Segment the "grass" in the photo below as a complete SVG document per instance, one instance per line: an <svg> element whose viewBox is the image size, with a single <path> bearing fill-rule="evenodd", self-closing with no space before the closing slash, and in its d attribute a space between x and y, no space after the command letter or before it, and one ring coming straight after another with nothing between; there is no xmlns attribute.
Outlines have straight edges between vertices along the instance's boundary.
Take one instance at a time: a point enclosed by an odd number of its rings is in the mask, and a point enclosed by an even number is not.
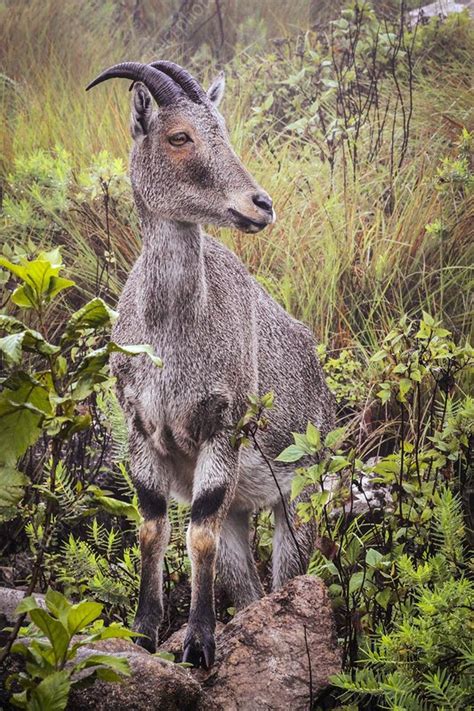
<svg viewBox="0 0 474 711"><path fill-rule="evenodd" d="M359 138L361 159L355 181L341 147L336 153L333 173L310 132L287 131L278 106L258 112L270 92L279 92L282 78L314 65L311 52L320 47L317 38L307 39L310 55L303 59L295 53L296 41L277 52L269 38L281 31L275 11L268 8L252 21L265 25L266 40L256 49L236 42L233 58L227 63L228 88L224 108L235 147L254 176L272 195L279 218L275 225L252 238L226 229L215 233L237 253L267 289L283 306L312 327L320 339L336 348L351 346L371 347L403 312L417 317L423 308L442 320L458 335L468 335L471 322L470 287L472 283L474 204L471 191L457 191L455 183L441 184L437 173L443 157L456 158L461 128L473 129L472 102L467 74L473 43L473 26L463 19L431 34L426 48L419 52L415 74L413 116L407 155L399 174L389 176L390 136L374 161L365 159L371 125L364 127ZM58 241L64 245L65 256L87 297L97 290L98 272L104 271L104 250L111 248L114 260L106 266L108 299L115 300L139 248L139 236L129 193L121 193L109 214L110 229L107 233L103 198L80 200L80 174L88 170L95 155L102 150L126 163L129 147L127 86L118 82L86 94L83 87L104 66L129 57L151 58L155 53L143 50L144 36L121 22L113 2L94 6L75 0L59 3L0 4L0 75L1 101L0 168L5 178L5 194L11 194L15 187L8 175L35 150L55 151L58 146L69 152L71 169L68 209L48 212L49 227L39 230L3 221L4 240L11 245L25 245L29 237L35 244ZM192 62L201 77L211 80L216 62L205 60L210 47L201 43ZM309 108L299 101L297 88L288 110L293 120L309 115ZM400 126L395 116L394 143L401 144ZM427 232L426 226L440 221L442 232ZM170 58L176 58L183 48L169 45ZM387 210L386 191L390 188L394 205ZM297 21L302 24L302 10L298 4Z"/></svg>

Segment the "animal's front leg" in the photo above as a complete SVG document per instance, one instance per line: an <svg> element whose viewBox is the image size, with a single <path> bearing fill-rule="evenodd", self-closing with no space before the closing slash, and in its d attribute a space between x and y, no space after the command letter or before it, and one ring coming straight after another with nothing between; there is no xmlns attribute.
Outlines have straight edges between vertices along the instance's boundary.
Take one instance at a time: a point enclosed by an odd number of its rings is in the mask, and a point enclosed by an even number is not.
<svg viewBox="0 0 474 711"><path fill-rule="evenodd" d="M208 669L213 663L215 652L214 632L215 628L214 581L220 530L234 494L238 476L238 453L231 448L228 435L219 434L204 446L199 456L196 469L190 524L188 530L187 543L192 569L192 588L191 605L187 632L184 643L183 661L191 662L195 666L203 666Z"/></svg>
<svg viewBox="0 0 474 711"><path fill-rule="evenodd" d="M158 633L163 614L162 592L163 582L162 572L164 555L170 538L170 526L167 514L167 503L169 488L169 476L165 466L161 463L145 437L141 433L132 430L130 436L130 450L133 480L138 493L139 507L143 518L139 533L141 560L141 574L138 606L133 627L135 631L145 636L136 638L136 642L152 653L156 650Z"/></svg>

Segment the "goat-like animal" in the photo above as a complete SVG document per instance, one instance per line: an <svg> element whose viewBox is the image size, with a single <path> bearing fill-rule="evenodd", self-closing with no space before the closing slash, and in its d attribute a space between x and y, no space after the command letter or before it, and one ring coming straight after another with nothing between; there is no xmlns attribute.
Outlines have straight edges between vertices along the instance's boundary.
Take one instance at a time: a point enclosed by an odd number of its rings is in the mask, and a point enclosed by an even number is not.
<svg viewBox="0 0 474 711"><path fill-rule="evenodd" d="M267 430L259 435L263 454L271 460L288 445L291 431L303 431L309 419L325 434L333 427L333 401L315 353L315 342L308 328L292 318L266 293L232 252L201 231L200 223L230 226L254 234L275 220L271 198L256 183L232 150L223 118L217 108L223 93L224 79L220 75L207 92L187 71L170 62L161 61L148 65L128 61L104 71L87 88L116 76L133 80L131 130L134 142L129 172L143 235L143 250L129 276L119 302L119 317L112 336L120 344L151 343L165 364L161 371L143 356L132 359L114 354L112 366L117 380L117 393L128 423L132 473L144 521L140 529L142 574L135 630L146 635L138 642L153 651L162 615L162 563L170 532L166 503L170 495L192 504L187 543L192 566L192 597L183 659L209 668L214 658L214 580L216 568L237 607L244 607L263 594L249 543L250 514L261 507L273 508L275 520L273 551L273 585L276 589L306 566L313 549L315 526L296 524L295 504L289 500L293 467L275 463L276 484L261 454L252 448L236 450L231 444L231 432L246 409L247 395L275 391L275 403ZM156 100L160 110L152 111L152 97Z"/></svg>

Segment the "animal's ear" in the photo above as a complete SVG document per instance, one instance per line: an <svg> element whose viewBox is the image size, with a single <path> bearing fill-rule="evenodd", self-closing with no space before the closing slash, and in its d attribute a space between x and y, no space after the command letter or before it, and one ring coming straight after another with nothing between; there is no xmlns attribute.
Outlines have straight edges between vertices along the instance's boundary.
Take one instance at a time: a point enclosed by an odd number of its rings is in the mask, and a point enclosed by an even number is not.
<svg viewBox="0 0 474 711"><path fill-rule="evenodd" d="M225 88L225 77L224 72L220 72L218 76L214 80L208 90L207 95L211 102L217 107L218 107L223 97Z"/></svg>
<svg viewBox="0 0 474 711"><path fill-rule="evenodd" d="M133 85L132 94L131 131L132 137L136 140L141 140L146 136L149 130L153 107L153 102L152 97L145 85L140 82L137 82Z"/></svg>

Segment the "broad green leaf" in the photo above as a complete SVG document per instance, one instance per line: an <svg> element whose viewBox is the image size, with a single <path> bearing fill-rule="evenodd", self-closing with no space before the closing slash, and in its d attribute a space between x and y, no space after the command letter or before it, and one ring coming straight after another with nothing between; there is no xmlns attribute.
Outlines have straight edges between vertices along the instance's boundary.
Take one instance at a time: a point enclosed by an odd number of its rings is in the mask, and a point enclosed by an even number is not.
<svg viewBox="0 0 474 711"><path fill-rule="evenodd" d="M71 636L65 626L60 621L55 619L45 610L37 608L29 611L29 615L32 621L45 635L50 642L53 649L56 662L60 662L66 654Z"/></svg>
<svg viewBox="0 0 474 711"><path fill-rule="evenodd" d="M130 639L139 636L145 636L124 627L119 623L114 622L107 626L103 626L85 639L84 645L92 641L117 638L118 639Z"/></svg>
<svg viewBox="0 0 474 711"><path fill-rule="evenodd" d="M435 321L433 317L425 311L422 311L422 318L425 323L430 327L434 327L435 325Z"/></svg>
<svg viewBox="0 0 474 711"><path fill-rule="evenodd" d="M23 308L27 308L27 309L35 307L37 304L37 299L31 286L27 284L16 287L11 296L11 300L17 305Z"/></svg>
<svg viewBox="0 0 474 711"><path fill-rule="evenodd" d="M24 280L32 287L38 296L45 294L49 290L51 277L59 275L58 274L60 266L54 266L48 261L42 258L26 262L25 269Z"/></svg>
<svg viewBox="0 0 474 711"><path fill-rule="evenodd" d="M383 609L386 610L391 597L391 588L387 587L377 593L375 598L378 604L380 604Z"/></svg>
<svg viewBox="0 0 474 711"><path fill-rule="evenodd" d="M17 606L15 612L18 615L25 613L38 608L39 606L37 602L33 596L28 596L23 598Z"/></svg>
<svg viewBox="0 0 474 711"><path fill-rule="evenodd" d="M120 516L124 516L138 524L141 520L141 516L137 506L129 502L125 502L114 498L106 494L101 490L91 485L88 490L93 494L95 498L102 507L114 515Z"/></svg>
<svg viewBox="0 0 474 711"><path fill-rule="evenodd" d="M331 457L329 465L329 471L332 473L336 473L340 471L346 467L350 464L349 460L345 457L341 455L336 455Z"/></svg>
<svg viewBox="0 0 474 711"><path fill-rule="evenodd" d="M295 462L299 460L307 454L295 445L290 445L279 454L275 459L275 461L286 462L288 463Z"/></svg>
<svg viewBox="0 0 474 711"><path fill-rule="evenodd" d="M302 474L298 473L293 476L291 490L291 499L294 499L300 494L307 482L306 477Z"/></svg>
<svg viewBox="0 0 474 711"><path fill-rule="evenodd" d="M78 371L79 373L88 372L96 372L101 370L108 362L110 354L114 352L118 352L133 356L145 354L148 355L157 367L162 367L162 363L161 359L154 355L153 349L147 345L131 345L125 346L119 345L113 342L109 342L105 347L96 350L87 355L84 359Z"/></svg>
<svg viewBox="0 0 474 711"><path fill-rule="evenodd" d="M12 507L17 505L24 495L24 489L29 482L28 477L14 468L6 466L6 467L0 465L0 514L2 508Z"/></svg>
<svg viewBox="0 0 474 711"><path fill-rule="evenodd" d="M156 356L152 347L152 346L145 344L128 345L124 346L110 341L107 347L109 353L118 352L131 356L142 355L142 354L147 355L156 367L162 367L163 363L160 357Z"/></svg>
<svg viewBox="0 0 474 711"><path fill-rule="evenodd" d="M0 329L8 332L9 333L13 333L27 329L27 326L21 321L12 316L4 314L0 314Z"/></svg>
<svg viewBox="0 0 474 711"><path fill-rule="evenodd" d="M312 422L308 422L306 432L306 436L308 441L314 450L318 451L321 447L321 435L319 429L314 426Z"/></svg>
<svg viewBox="0 0 474 711"><path fill-rule="evenodd" d="M49 589L48 590L45 597L45 601L47 608L52 615L62 622L65 627L67 626L67 617L72 605L62 593Z"/></svg>
<svg viewBox="0 0 474 711"><path fill-rule="evenodd" d="M154 656L165 660L165 661L174 662L175 660L175 655L172 653L164 651L160 651L155 653ZM229 610L232 609L234 610L234 616L235 614L235 608L229 608Z"/></svg>
<svg viewBox="0 0 474 711"><path fill-rule="evenodd" d="M97 654L92 654L75 668L78 669L99 665L115 670L124 675L130 675L130 667L128 662L126 659L108 654Z"/></svg>
<svg viewBox="0 0 474 711"><path fill-rule="evenodd" d="M355 572L350 578L349 583L349 593L353 593L358 591L361 588L365 581L366 577L363 571Z"/></svg>
<svg viewBox="0 0 474 711"><path fill-rule="evenodd" d="M51 277L48 292L48 296L53 299L57 294L64 290L69 288L75 286L75 282L71 280L62 277L56 276Z"/></svg>
<svg viewBox="0 0 474 711"><path fill-rule="evenodd" d="M21 332L8 335L0 338L0 352L4 354L10 362L17 364L20 363L22 355L22 348L25 332Z"/></svg>
<svg viewBox="0 0 474 711"><path fill-rule="evenodd" d="M25 271L24 266L13 263L4 257L0 257L0 267L6 268L13 274L21 279L24 279Z"/></svg>
<svg viewBox="0 0 474 711"><path fill-rule="evenodd" d="M47 251L43 251L39 254L39 258L49 262L52 268L60 268L63 266L60 249L59 247L56 247L51 250Z"/></svg>
<svg viewBox="0 0 474 711"><path fill-rule="evenodd" d="M42 355L49 355L57 353L60 348L49 343L43 338L39 332L31 329L25 329L23 330L14 332L7 336L0 338L0 349L13 363L20 363L21 360L22 350L38 353Z"/></svg>
<svg viewBox="0 0 474 711"><path fill-rule="evenodd" d="M391 396L391 391L388 389L383 389L378 392L377 393L377 397L379 397L383 404L387 403L390 400Z"/></svg>
<svg viewBox="0 0 474 711"><path fill-rule="evenodd" d="M52 410L48 390L37 381L24 372L19 372L7 379L3 384L3 389L0 395L0 464L12 464L36 441L40 433L40 424L43 417L52 414Z"/></svg>
<svg viewBox="0 0 474 711"><path fill-rule="evenodd" d="M31 711L63 711L67 705L71 684L69 676L69 672L63 670L55 672L44 679L40 683L32 692L30 702L27 708Z"/></svg>
<svg viewBox="0 0 474 711"><path fill-rule="evenodd" d="M70 607L67 616L67 627L70 635L73 636L82 630L99 617L103 609L103 605L97 602L85 600L77 604Z"/></svg>
<svg viewBox="0 0 474 711"><path fill-rule="evenodd" d="M77 334L87 329L95 329L112 324L116 319L118 314L113 310L100 298L95 298L86 304L72 315L69 320L65 330L64 339L76 338Z"/></svg>
<svg viewBox="0 0 474 711"><path fill-rule="evenodd" d="M274 401L274 392L270 391L269 392L263 395L261 399L261 403L264 408L270 409L273 407Z"/></svg>
<svg viewBox="0 0 474 711"><path fill-rule="evenodd" d="M406 396L408 392L409 392L413 385L413 381L408 378L401 378L400 382L399 383L399 397L400 401L404 402L406 400Z"/></svg>
<svg viewBox="0 0 474 711"><path fill-rule="evenodd" d="M296 446L298 448L306 454L310 454L314 453L314 449L310 444L306 435L300 433L292 432L293 439Z"/></svg>
<svg viewBox="0 0 474 711"><path fill-rule="evenodd" d="M97 679L111 683L112 682L118 682L122 681L122 676L118 673L112 669L105 667L99 667L93 671Z"/></svg>
<svg viewBox="0 0 474 711"><path fill-rule="evenodd" d="M326 436L324 442L325 447L332 449L337 449L343 442L345 438L346 434L346 427L341 427L336 429L329 432Z"/></svg>
<svg viewBox="0 0 474 711"><path fill-rule="evenodd" d="M371 548L366 551L366 563L371 566L377 566L383 558L383 554L373 548Z"/></svg>

